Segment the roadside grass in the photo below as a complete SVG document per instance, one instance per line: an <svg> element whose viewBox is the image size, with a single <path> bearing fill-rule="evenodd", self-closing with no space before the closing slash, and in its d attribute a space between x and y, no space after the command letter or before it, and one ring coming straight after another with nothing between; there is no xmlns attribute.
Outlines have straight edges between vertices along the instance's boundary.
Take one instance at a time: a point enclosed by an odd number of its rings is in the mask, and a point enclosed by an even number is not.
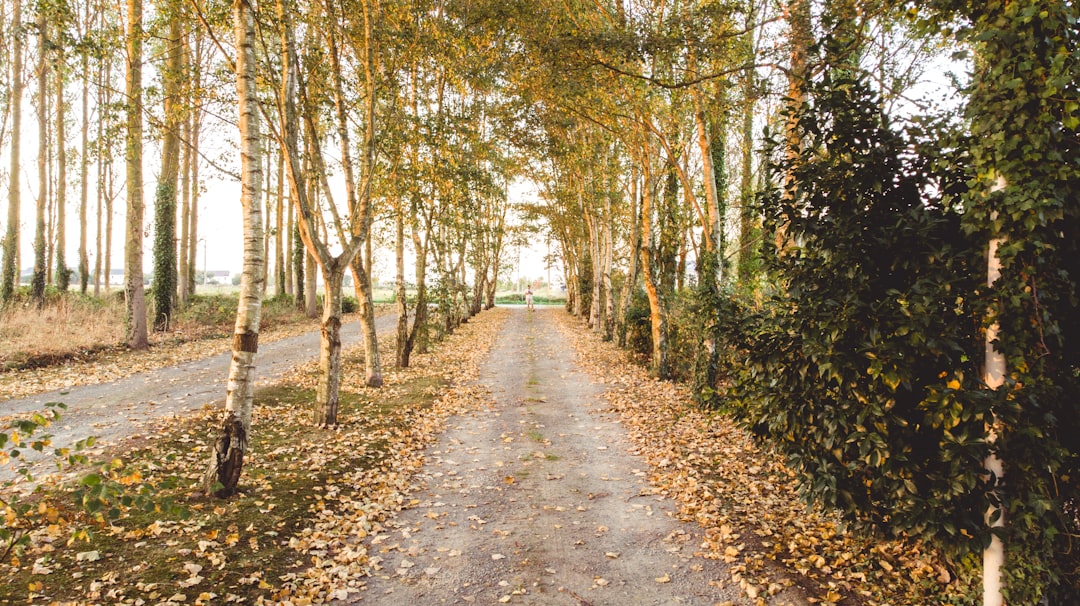
<svg viewBox="0 0 1080 606"><path fill-rule="evenodd" d="M428 354L415 356L413 369L385 371L386 383L382 389L355 388L363 371L363 354L351 350L344 355L339 425L329 428L312 426L314 362L294 372L292 380L256 390L252 434L239 494L226 501L203 496L199 489L219 414L208 407L193 417L172 422L124 457L123 475L152 486L175 478L177 488L158 490L154 501L174 500L182 509L126 509L116 519L96 523L72 503L72 486L44 488L37 498L59 505L57 522L35 534L31 547L20 557L0 564L0 604L103 603L217 604L291 601L297 605L322 602L358 591L370 566L362 539L382 530L382 522L389 513L406 505L412 470L420 466L423 447L432 440L445 417L487 400L478 386L454 385L473 376L477 358L489 348L502 315L489 311ZM91 528L86 538L68 539L82 528Z"/></svg>
<svg viewBox="0 0 1080 606"><path fill-rule="evenodd" d="M27 300L19 299L0 310L0 371L18 368L30 368L50 365L75 357L91 355L95 352L115 346L123 339L123 303L112 299L101 299L74 295L51 297L44 309L39 310Z"/></svg>
<svg viewBox="0 0 1080 606"><path fill-rule="evenodd" d="M123 298L117 294L99 298L71 293L51 293L43 309L38 309L25 297L0 309L0 372L42 368L74 361L86 361L124 349L125 311ZM199 340L225 338L231 335L238 301L234 294L194 295L187 306L178 311L168 332L150 332L151 347L164 347ZM316 321L307 318L283 298L270 298L263 303L261 330L294 325L317 325Z"/></svg>

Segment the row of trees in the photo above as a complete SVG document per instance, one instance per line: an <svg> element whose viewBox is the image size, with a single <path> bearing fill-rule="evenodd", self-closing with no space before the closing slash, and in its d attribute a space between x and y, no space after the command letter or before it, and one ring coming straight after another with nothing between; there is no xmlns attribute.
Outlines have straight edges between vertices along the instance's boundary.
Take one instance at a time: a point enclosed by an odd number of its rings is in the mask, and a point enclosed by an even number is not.
<svg viewBox="0 0 1080 606"><path fill-rule="evenodd" d="M702 404L728 410L790 457L806 496L873 530L952 544L957 560L1005 538L1012 552L1001 576L989 560L987 603L996 603L994 582L1004 577L1011 600L1025 604L1077 590L1076 561L1068 544L1078 531L1075 434L1078 363L1072 324L1077 304L1078 69L1077 9L1060 2L901 2L894 0L687 1L279 0L155 2L144 20L141 0L129 0L124 17L92 2L71 14L92 15L59 45L44 42L46 3L14 15L0 45L13 75L6 100L13 176L18 174L25 45L38 41L37 62L62 45L73 63L88 39L102 39L82 72L103 141L125 134L129 343L144 346L146 321L141 322L142 120L149 117L162 156L155 198L155 273L181 267L179 280L154 276L155 325L166 326L171 302L191 293L199 164L230 172L226 163L200 152L203 118L238 113L245 258L226 416L206 481L222 496L234 491L248 438L259 306L269 278L313 312L315 271L323 280L321 368L314 423L337 423L342 285L346 271L355 275L369 386L381 384L380 358L373 330L370 275L377 232L394 243L398 313L397 365L424 345L433 307L447 330L493 301L501 254L508 245L508 185L521 174L540 184L544 200L523 210L546 225L564 267L570 309L605 337L642 350L657 377L691 379ZM59 210L66 156L47 149L63 132L42 108L63 86L38 78L40 209L35 227L47 260L50 203ZM913 99L912 87L942 47L964 50L956 68L971 70L952 106L937 111ZM114 195L110 154L85 135L80 166L97 166L98 199L109 205ZM149 55L161 84L144 90L139 69ZM406 297L406 262L411 259L417 296ZM9 211L19 208L17 180L9 175ZM999 263L1001 277L987 284L986 259ZM147 55L140 48L146 33L161 42ZM19 239L17 209L4 245ZM126 87L108 86L123 72Z"/></svg>
<svg viewBox="0 0 1080 606"><path fill-rule="evenodd" d="M9 197L2 300L16 297L22 219L23 106L37 106L40 126L33 301L42 306L48 282L66 291L64 223L67 153L74 150L80 166L80 259L81 290L99 292L102 271L108 276L114 201L126 200L124 265L129 347L146 348L148 329L167 330L175 307L184 305L195 290L199 198L207 170L241 181L245 257L224 435L207 480L223 495L234 490L248 431L260 302L270 281L312 315L319 315L315 288L317 272L323 284L321 370L314 417L317 425L337 424L342 290L346 273L351 272L360 314L369 387L381 385L381 362L373 325L371 274L375 239L394 241L399 325L396 364L407 367L412 351L426 347L429 331L448 331L493 302L500 261L508 242L508 188L519 171L521 151L504 126L514 124L516 110L498 87L501 36L469 29L468 6L285 0L274 3L130 0L124 7L92 0L33 4L18 0L4 20L0 62L11 73L0 140L12 161L6 184ZM151 232L154 274L148 302L143 277L144 241ZM143 208L145 165L157 167L152 211ZM98 228L97 272L87 270L90 224ZM45 94L30 95L21 82L35 76ZM406 297L406 263L411 260L415 297ZM77 146L63 128L73 122L83 130ZM77 117L69 98L73 87L83 92ZM234 107L239 107L239 145L232 140ZM23 56L36 57L40 69L30 72ZM238 239L239 234L214 233L213 237ZM125 157L122 169L112 158Z"/></svg>
<svg viewBox="0 0 1080 606"><path fill-rule="evenodd" d="M33 222L33 272L30 295L38 306L43 305L46 285L68 290L71 276L78 275L80 292L109 290L116 200L126 200L125 283L133 305L129 345L144 348L146 325L141 303L141 261L144 233L142 202L143 125L150 122L153 140L161 142L160 172L155 199L154 281L161 284L156 325L164 330L176 301L185 302L194 290L198 230L200 135L206 108L212 105L200 83L207 66L207 39L194 31L181 32L180 21L157 20L145 29L140 16L130 23L117 4L95 1L32 3L18 0L5 4L0 49L0 63L9 75L10 86L3 91L3 126L0 130L0 145L10 162L1 176L9 197L0 280L0 301L11 302L19 282L25 184L23 158L26 136L34 134L23 126L28 99L36 109L37 173ZM151 52L161 53L160 86L150 89L151 102L144 102L142 44L147 35L156 40ZM78 257L73 267L66 258L69 206L78 207ZM69 195L76 193L77 204L69 204ZM36 90L27 90L27 83L36 81ZM123 169L115 160L124 156Z"/></svg>
<svg viewBox="0 0 1080 606"><path fill-rule="evenodd" d="M689 378L702 405L725 409L789 457L806 499L836 510L868 531L929 540L945 548L957 569L985 548L985 604L1066 602L1080 589L1073 541L1079 532L1075 393L1080 393L1075 321L1080 294L1077 260L1080 46L1077 9L1064 3L832 1L795 0L778 5L749 2L639 2L585 7L561 14L542 5L514 14L527 56L517 71L547 85L522 87L520 95L534 94L545 153L532 175L545 187L545 201L530 210L547 219L565 264L570 309L606 338L643 350L657 378ZM912 98L912 86L940 48L958 49L951 62L962 74L954 102L938 108Z"/></svg>

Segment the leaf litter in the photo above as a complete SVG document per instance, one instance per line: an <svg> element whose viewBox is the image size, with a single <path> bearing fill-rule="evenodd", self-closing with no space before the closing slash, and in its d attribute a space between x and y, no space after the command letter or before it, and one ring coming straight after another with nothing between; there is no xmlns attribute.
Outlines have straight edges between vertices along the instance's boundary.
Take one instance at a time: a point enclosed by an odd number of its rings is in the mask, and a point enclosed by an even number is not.
<svg viewBox="0 0 1080 606"><path fill-rule="evenodd" d="M427 354L413 356L411 369L384 369L384 387L378 390L363 387L363 353L357 348L343 352L341 425L322 429L311 425L317 361L295 368L280 384L257 391L252 440L239 495L224 502L196 495L218 414L207 410L162 426L140 449L125 454L127 474L135 467L150 484L168 477L177 477L181 488L160 495L180 498L188 514L176 517L164 511L125 509L119 518L96 526L85 539L73 533L94 523L72 506L65 491L51 486L40 498L59 505L61 513L54 525L34 533L32 544L22 556L0 563L0 603L61 604L166 604L271 603L301 606L344 598L362 588L371 563L362 539L381 530L386 517L405 506L424 448L441 431L444 420L489 401L484 388L474 383L479 362L490 348L507 312L497 309L475 317ZM379 339L382 351L392 351L393 337Z"/></svg>
<svg viewBox="0 0 1080 606"><path fill-rule="evenodd" d="M567 315L559 325L576 349L578 363L609 388L602 396L627 430L639 453L652 467L642 471L661 492L679 501L679 518L700 524L707 533L698 553L733 565L731 578L755 603L764 603L765 596L777 594L793 580L813 594L809 601L822 604L865 604L869 606L898 606L907 604L966 603L964 596L975 595L973 575L949 570L933 548L917 541L890 540L847 533L837 517L801 503L794 486L794 473L784 465L781 457L761 446L729 416L697 409L688 386L654 379L625 352L591 332ZM777 563L783 574L774 573Z"/></svg>
<svg viewBox="0 0 1080 606"><path fill-rule="evenodd" d="M414 368L384 371L384 389L355 388L363 383L363 355L356 350L345 352L341 426L324 430L311 426L315 363L296 368L284 381L257 394L252 448L239 495L228 502L189 498L187 517L128 510L118 519L100 526L86 539L71 534L91 522L55 491L42 494L42 502L55 502L59 513L54 524L35 533L33 543L23 557L0 563L0 603L63 604L162 604L273 603L299 606L344 599L362 589L380 558L369 554L364 539L375 544L393 513L419 504L409 499L426 448L442 430L446 418L485 405L491 395L474 383L480 359L491 347L507 311L495 309L472 320L430 354L414 356ZM609 388L603 396L626 428L638 453L650 466L633 472L679 503L678 517L701 524L706 534L695 555L732 564L730 579L752 603L762 604L794 581L811 589L816 603L886 605L938 602L970 591L930 548L913 542L883 541L848 535L834 517L803 506L793 490L792 473L726 416L697 411L685 387L651 379L622 352L567 318L561 323L578 352L578 362ZM125 456L149 480L173 475L181 479L181 494L191 494L200 479L217 414L206 411L162 427L143 448ZM670 574L649 579L658 585L670 581ZM436 565L422 569L432 577L440 572ZM392 339L383 339L379 346L391 352Z"/></svg>

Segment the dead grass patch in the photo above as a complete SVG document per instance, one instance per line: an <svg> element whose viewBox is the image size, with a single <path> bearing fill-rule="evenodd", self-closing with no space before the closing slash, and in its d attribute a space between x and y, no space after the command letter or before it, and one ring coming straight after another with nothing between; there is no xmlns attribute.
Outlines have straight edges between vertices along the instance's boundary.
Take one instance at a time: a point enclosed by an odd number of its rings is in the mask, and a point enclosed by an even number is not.
<svg viewBox="0 0 1080 606"><path fill-rule="evenodd" d="M40 310L32 305L16 304L0 310L0 368L43 366L86 355L115 345L123 341L123 304L115 301L76 297L64 297L50 303Z"/></svg>

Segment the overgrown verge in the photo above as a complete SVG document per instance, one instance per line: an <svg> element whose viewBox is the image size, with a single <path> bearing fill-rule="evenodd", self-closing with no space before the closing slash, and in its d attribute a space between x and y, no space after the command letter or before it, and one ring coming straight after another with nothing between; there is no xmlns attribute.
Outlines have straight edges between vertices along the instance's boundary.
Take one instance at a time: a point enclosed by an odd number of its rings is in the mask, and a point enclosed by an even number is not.
<svg viewBox="0 0 1080 606"><path fill-rule="evenodd" d="M196 496L206 463L208 439L217 416L210 410L163 428L141 448L124 455L129 475L149 484L170 476L178 478L177 488L160 490L156 500L174 498L186 508L186 516L169 510L122 508L118 516L101 526L73 507L71 488L48 487L39 496L59 505L53 523L34 533L23 556L0 563L0 604L93 603L141 604L320 603L360 590L369 564L362 538L378 530L388 514L407 505L412 472L422 464L422 450L436 436L447 416L487 403L490 398L482 388L465 384L478 375L478 363L491 347L506 312L497 309L475 317L427 354L414 356L411 369L385 371L383 389L357 388L365 382L362 354L350 351L344 357L341 425L322 429L311 425L315 363L296 369L289 380L257 391L250 456L238 496L223 502ZM68 541L73 532L85 527L94 529L87 537ZM392 347L389 338L379 346Z"/></svg>
<svg viewBox="0 0 1080 606"><path fill-rule="evenodd" d="M796 489L796 477L779 455L761 448L750 434L724 413L700 410L687 384L651 379L645 368L631 362L627 354L566 316L563 326L578 350L578 362L610 387L603 396L627 429L641 456L647 459L653 469L650 481L664 494L680 502L679 516L702 525L707 537L700 550L704 556L735 564L731 578L722 581L739 585L749 598L762 600L796 581L825 604L884 606L910 604L977 604L979 595L976 562L969 560L956 568L935 548L919 540L883 540L845 528L837 515L804 505ZM775 574L776 564L789 574Z"/></svg>

